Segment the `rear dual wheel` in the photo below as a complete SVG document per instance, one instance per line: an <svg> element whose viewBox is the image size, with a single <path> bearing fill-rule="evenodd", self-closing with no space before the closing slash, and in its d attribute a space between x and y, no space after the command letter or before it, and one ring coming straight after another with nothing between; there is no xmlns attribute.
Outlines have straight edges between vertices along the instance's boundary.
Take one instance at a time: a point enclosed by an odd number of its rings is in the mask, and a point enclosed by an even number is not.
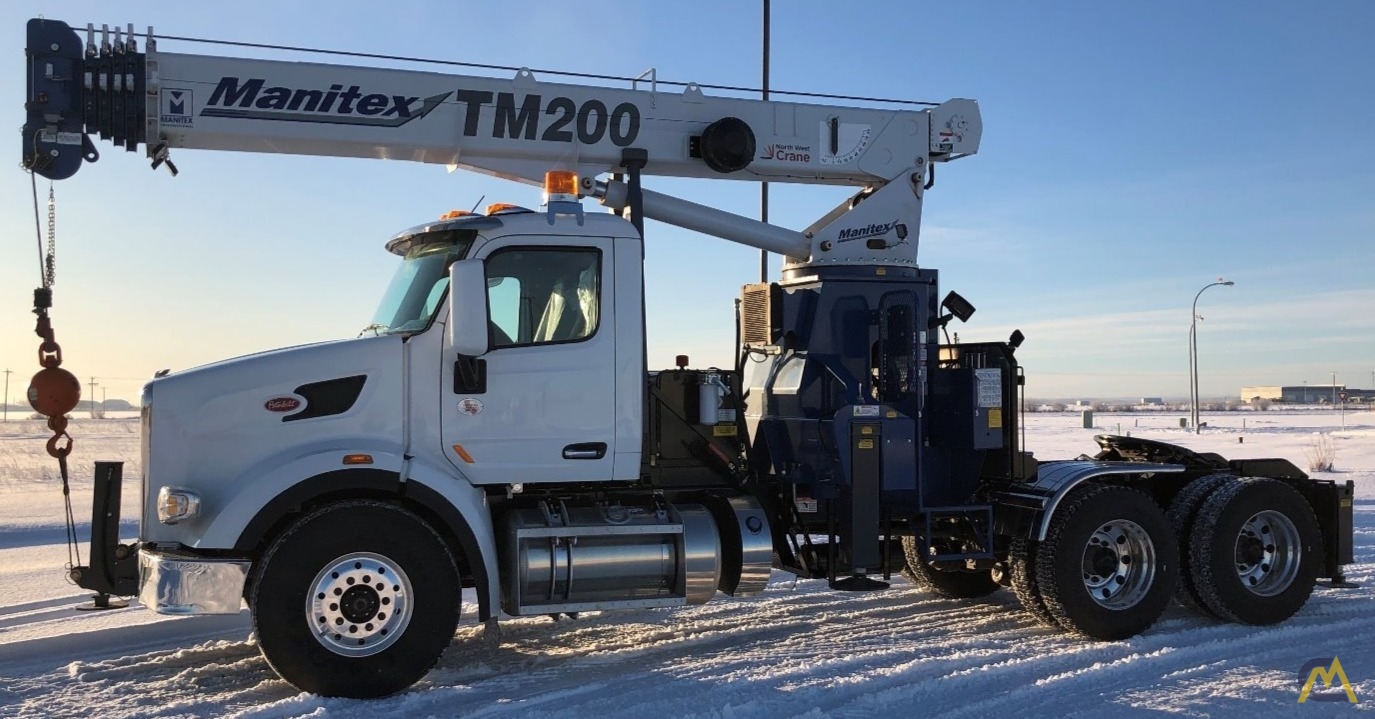
<svg viewBox="0 0 1375 719"><path fill-rule="evenodd" d="M1264 478L1242 478L1220 484L1200 504L1187 538L1189 586L1199 605L1222 619L1250 624L1271 624L1285 620L1298 611L1310 595L1321 563L1322 541L1318 523L1309 503L1296 489L1281 481Z"/></svg>
<svg viewBox="0 0 1375 719"><path fill-rule="evenodd" d="M1178 569L1176 537L1164 512L1148 494L1132 488L1113 485L1091 485L1071 491L1052 516L1044 541L1036 543L1032 576L1046 615L1063 628L1094 639L1115 640L1133 636L1149 628L1167 608L1176 586Z"/></svg>
<svg viewBox="0 0 1375 719"><path fill-rule="evenodd" d="M1234 475L1216 474L1195 479L1184 487L1171 502L1167 514L1181 548L1180 556L1181 569L1176 598L1183 606L1207 614L1212 614L1202 601L1195 583L1196 570L1192 567L1192 556L1190 550L1190 538L1200 509L1209 496L1226 483L1238 480Z"/></svg>
<svg viewBox="0 0 1375 719"><path fill-rule="evenodd" d="M922 553L922 543L916 537L902 537L902 546L906 562L902 574L917 586L945 598L962 599L983 597L997 590L1001 586L994 578L991 570L968 571L956 568L950 568L939 563L929 561Z"/></svg>
<svg viewBox="0 0 1375 719"><path fill-rule="evenodd" d="M1059 628L1059 624L1047 608L1036 583L1035 574L1035 566L1038 542L1029 539L1019 538L1012 541L1009 552L1009 572L1010 586L1023 607L1043 625Z"/></svg>

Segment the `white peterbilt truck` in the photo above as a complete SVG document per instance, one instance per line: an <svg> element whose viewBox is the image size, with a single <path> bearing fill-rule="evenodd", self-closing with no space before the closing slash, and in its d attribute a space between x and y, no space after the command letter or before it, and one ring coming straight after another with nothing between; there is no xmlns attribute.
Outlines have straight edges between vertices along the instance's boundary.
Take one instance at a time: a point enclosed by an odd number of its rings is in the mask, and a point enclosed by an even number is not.
<svg viewBox="0 0 1375 719"><path fill-rule="evenodd" d="M35 18L28 26L25 168L58 180L99 159L93 137L147 153L156 169L178 148L398 159L445 164L546 187L540 209L495 205L483 214L455 212L399 233L385 245L401 262L365 337L252 355L154 378L143 391L142 514L137 542L119 544L120 463L97 463L91 562L72 577L100 595L137 595L150 610L176 614L236 613L247 601L264 657L282 677L308 692L357 697L387 696L419 680L453 639L463 587L475 589L477 618L684 605L761 592L774 566L849 591L884 589L895 570L940 596L975 598L1008 586L1040 622L1098 640L1122 639L1148 629L1174 598L1227 622L1278 623L1300 609L1320 576L1339 584L1352 552L1352 485L1311 479L1285 459L1230 460L1144 439L1100 435L1097 456L1038 462L1019 443L1020 331L1004 342L942 343L945 326L975 310L955 292L938 301L937 271L917 265L921 205L937 164L976 153L982 130L977 103L959 98L922 109L891 110L711 97L700 88L627 90L539 82L527 69L508 79L158 52L150 29L142 52L133 36ZM647 370L641 241L646 216L786 256L781 279L742 289L735 368ZM857 193L799 233L643 189L644 175L847 185ZM593 197L616 214L589 212L580 200Z"/></svg>

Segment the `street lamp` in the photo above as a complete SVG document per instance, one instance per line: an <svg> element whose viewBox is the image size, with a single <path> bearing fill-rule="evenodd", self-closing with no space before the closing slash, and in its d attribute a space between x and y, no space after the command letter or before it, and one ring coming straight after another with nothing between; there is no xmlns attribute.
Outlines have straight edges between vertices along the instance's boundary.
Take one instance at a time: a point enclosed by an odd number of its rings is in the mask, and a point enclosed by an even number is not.
<svg viewBox="0 0 1375 719"><path fill-rule="evenodd" d="M1234 281L1227 281L1220 278L1218 280L1203 287L1196 295L1193 302L1191 312L1190 347L1191 395L1191 419L1196 434L1200 433L1198 376L1196 339L1197 305L1198 300L1202 293L1212 286L1234 286Z"/></svg>

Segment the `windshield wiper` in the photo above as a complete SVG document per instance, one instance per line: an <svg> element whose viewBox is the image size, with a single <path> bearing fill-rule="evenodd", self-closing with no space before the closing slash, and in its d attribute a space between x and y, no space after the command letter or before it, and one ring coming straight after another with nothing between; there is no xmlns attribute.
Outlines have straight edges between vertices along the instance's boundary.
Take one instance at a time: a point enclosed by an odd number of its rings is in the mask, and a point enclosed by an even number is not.
<svg viewBox="0 0 1375 719"><path fill-rule="evenodd" d="M388 330L389 328L388 324L378 323L373 323L364 327L357 336L361 337L366 333L370 331L376 336L380 336L384 330Z"/></svg>

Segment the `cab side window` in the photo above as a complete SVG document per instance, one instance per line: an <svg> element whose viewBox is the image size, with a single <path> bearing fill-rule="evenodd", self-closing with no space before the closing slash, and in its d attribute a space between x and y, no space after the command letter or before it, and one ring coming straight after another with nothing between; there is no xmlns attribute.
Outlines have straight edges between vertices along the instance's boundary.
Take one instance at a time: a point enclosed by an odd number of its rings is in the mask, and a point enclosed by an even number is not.
<svg viewBox="0 0 1375 719"><path fill-rule="evenodd" d="M510 248L498 251L489 257L485 265L488 289L489 324L492 332L492 348L579 341L591 337L596 331L599 319L600 281L600 251L593 249L540 248Z"/></svg>

